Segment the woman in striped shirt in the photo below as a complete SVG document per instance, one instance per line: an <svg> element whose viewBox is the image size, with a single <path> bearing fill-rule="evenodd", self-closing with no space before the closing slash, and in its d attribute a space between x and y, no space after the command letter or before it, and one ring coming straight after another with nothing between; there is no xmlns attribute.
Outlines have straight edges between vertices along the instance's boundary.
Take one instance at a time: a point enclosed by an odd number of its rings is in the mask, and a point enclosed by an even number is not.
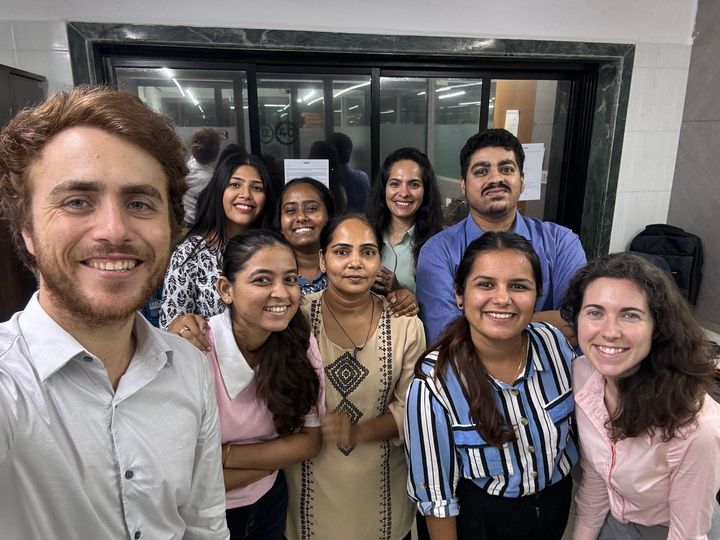
<svg viewBox="0 0 720 540"><path fill-rule="evenodd" d="M455 276L456 300L464 315L453 322L419 361L407 397L405 430L406 450L409 463L409 496L415 501L433 539L561 539L565 528L570 504L572 483L569 474L578 457L570 420L574 407L571 385L571 362L575 354L561 331L545 323L530 323L542 282L539 260L528 240L513 233L488 233L469 244Z"/></svg>

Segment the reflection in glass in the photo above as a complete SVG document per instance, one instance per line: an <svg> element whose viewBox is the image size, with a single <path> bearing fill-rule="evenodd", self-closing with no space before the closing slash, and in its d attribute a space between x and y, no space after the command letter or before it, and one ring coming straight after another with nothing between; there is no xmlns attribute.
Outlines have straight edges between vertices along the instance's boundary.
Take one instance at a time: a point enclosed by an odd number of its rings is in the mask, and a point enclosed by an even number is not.
<svg viewBox="0 0 720 540"><path fill-rule="evenodd" d="M351 139L352 147L348 165L352 169L363 171L369 177L371 173L371 163L370 118L371 114L370 87L371 82L369 76L357 76L351 77L346 75L332 81L333 103L333 132L345 134Z"/></svg>
<svg viewBox="0 0 720 540"><path fill-rule="evenodd" d="M447 78L430 79L429 90L434 97L430 104L434 112L428 147L428 154L434 165L436 172L442 181L446 198L453 198L459 196L459 184L460 174L458 157L460 150L470 136L478 132L482 91L482 80ZM450 190L450 178L458 184Z"/></svg>
<svg viewBox="0 0 720 540"><path fill-rule="evenodd" d="M314 143L327 140L332 132L346 134L352 140L352 150L350 156L350 166L369 175L371 166L370 137L370 75L312 75L274 74L260 73L258 77L258 92L261 148L263 155L279 160L307 158ZM332 94L332 105L328 102Z"/></svg>
<svg viewBox="0 0 720 540"><path fill-rule="evenodd" d="M222 147L232 142L249 149L249 127L247 111L247 84L245 72L239 71L187 70L176 70L165 68L116 68L117 86L136 95L152 108L171 119L181 140L188 141L197 127L213 127L223 134ZM238 133L237 125L242 125L242 130Z"/></svg>
<svg viewBox="0 0 720 540"><path fill-rule="evenodd" d="M521 211L527 215L543 219L547 209L546 198L549 185L556 191L561 174L561 164L565 133L567 106L569 91L569 82L553 80L491 80L488 128L511 128L508 122L513 115L519 118L516 135L523 144L534 143L543 143L545 151L542 166L540 199L521 201ZM550 215L555 212L550 207ZM507 111L514 111L510 116Z"/></svg>
<svg viewBox="0 0 720 540"><path fill-rule="evenodd" d="M380 77L380 154L381 162L388 155L398 148L412 146L426 153L427 147L427 106L426 102L427 86L427 79L410 77Z"/></svg>

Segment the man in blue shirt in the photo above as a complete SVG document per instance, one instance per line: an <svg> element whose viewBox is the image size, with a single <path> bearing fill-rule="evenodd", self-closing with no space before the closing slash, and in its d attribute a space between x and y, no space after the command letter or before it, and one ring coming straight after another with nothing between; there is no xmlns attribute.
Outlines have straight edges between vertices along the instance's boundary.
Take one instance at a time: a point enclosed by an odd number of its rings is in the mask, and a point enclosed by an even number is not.
<svg viewBox="0 0 720 540"><path fill-rule="evenodd" d="M534 320L547 322L561 329L570 338L573 333L560 317L558 309L569 282L576 271L586 263L586 257L578 236L570 230L555 223L542 221L521 215L517 209L517 204L524 187L524 152L518 139L505 129L490 129L469 138L460 154L461 176L461 188L470 210L467 218L437 234L427 241L420 252L416 272L417 287L416 292L420 305L420 315L425 325L428 343L435 341L446 325L462 313L457 305L453 288L453 278L466 246L487 231L512 231L530 240L541 261L543 280L542 293L537 302Z"/></svg>

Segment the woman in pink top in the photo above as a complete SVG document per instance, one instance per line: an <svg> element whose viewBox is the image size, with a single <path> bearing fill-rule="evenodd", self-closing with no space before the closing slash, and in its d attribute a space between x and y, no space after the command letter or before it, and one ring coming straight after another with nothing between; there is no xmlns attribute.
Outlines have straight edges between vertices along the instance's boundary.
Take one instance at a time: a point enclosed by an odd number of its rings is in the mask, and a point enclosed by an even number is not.
<svg viewBox="0 0 720 540"><path fill-rule="evenodd" d="M315 457L321 448L320 417L324 412L322 364L317 345L306 320L299 311L300 293L295 255L285 239L277 233L257 229L232 238L225 248L222 274L217 284L221 298L230 308L209 319L208 337L211 347L208 358L214 376L223 445L223 464L227 503L227 519L232 539L283 539L287 506L287 489L282 467Z"/></svg>
<svg viewBox="0 0 720 540"><path fill-rule="evenodd" d="M640 257L625 252L598 258L579 271L570 286L562 311L566 320L575 326L583 356L574 363L574 391L582 460L583 477L577 496L577 514L573 535L574 540L615 539L655 539L684 540L719 539L720 531L711 528L719 516L715 495L720 487L720 406L706 394L713 380L714 360L690 308L670 276Z"/></svg>

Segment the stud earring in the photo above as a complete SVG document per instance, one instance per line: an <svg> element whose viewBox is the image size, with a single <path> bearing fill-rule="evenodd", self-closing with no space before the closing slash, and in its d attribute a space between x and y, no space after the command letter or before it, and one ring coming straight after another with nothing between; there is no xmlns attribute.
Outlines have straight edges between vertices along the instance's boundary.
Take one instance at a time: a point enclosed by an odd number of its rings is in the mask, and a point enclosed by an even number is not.
<svg viewBox="0 0 720 540"><path fill-rule="evenodd" d="M463 309L463 303L459 302L460 303L457 303L458 308L461 310Z"/></svg>

